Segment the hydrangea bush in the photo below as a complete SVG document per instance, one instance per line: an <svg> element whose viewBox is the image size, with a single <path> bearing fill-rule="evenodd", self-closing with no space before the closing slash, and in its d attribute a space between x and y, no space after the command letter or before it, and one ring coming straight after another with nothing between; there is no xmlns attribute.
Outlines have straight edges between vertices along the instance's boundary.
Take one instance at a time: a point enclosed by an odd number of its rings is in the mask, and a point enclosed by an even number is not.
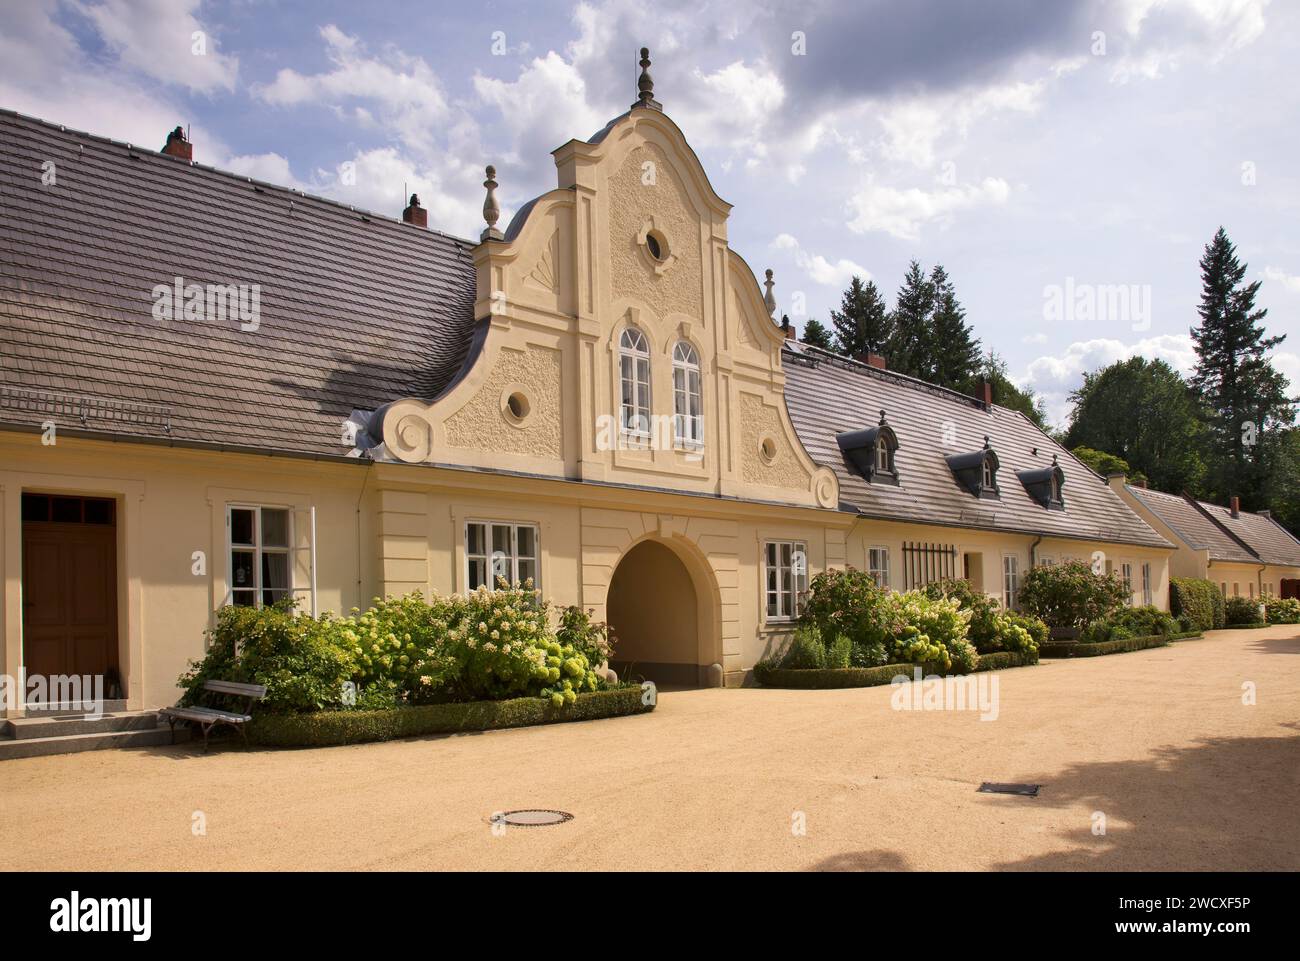
<svg viewBox="0 0 1300 961"><path fill-rule="evenodd" d="M466 595L424 597L419 591L399 598L376 598L368 610L354 609L346 619L326 614L318 618L294 611L291 601L263 608L227 607L220 612L208 654L179 680L191 699L206 679L219 678L267 684L268 696L260 706L267 711L296 712L354 707L367 708L454 701L497 700L528 696L544 697L557 707L573 703L580 692L599 690L605 683L597 671L610 656L612 642L607 627L579 608L566 608L557 615L528 582L511 586L501 582L495 591L484 586Z"/></svg>

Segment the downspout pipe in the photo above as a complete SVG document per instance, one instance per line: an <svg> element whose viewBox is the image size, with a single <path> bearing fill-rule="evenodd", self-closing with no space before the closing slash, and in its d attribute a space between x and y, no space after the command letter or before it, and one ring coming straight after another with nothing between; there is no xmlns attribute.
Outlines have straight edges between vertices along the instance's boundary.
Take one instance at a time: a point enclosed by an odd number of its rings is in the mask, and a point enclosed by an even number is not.
<svg viewBox="0 0 1300 961"><path fill-rule="evenodd" d="M1037 566L1036 549L1043 539L1043 535L1039 534L1031 544L1029 551L1029 558L1030 562L1029 567L1032 569Z"/></svg>

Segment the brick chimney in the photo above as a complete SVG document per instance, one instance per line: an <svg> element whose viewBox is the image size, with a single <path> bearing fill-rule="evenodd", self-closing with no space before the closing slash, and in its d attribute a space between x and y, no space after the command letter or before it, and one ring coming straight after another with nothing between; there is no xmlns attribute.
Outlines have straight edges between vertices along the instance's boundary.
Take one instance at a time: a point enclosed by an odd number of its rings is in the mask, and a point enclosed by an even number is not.
<svg viewBox="0 0 1300 961"><path fill-rule="evenodd" d="M796 330L789 320L788 315L782 315L781 326L785 339L792 340L796 340Z"/></svg>
<svg viewBox="0 0 1300 961"><path fill-rule="evenodd" d="M1233 494L1230 498L1230 513L1233 518L1238 518L1240 515L1240 506L1239 497Z"/></svg>
<svg viewBox="0 0 1300 961"><path fill-rule="evenodd" d="M868 352L856 355L854 359L861 363L877 369L883 370L887 370L887 361L884 355L877 353L868 351Z"/></svg>
<svg viewBox="0 0 1300 961"><path fill-rule="evenodd" d="M1134 479L1133 486L1143 489L1147 489L1147 480L1145 476Z"/></svg>
<svg viewBox="0 0 1300 961"><path fill-rule="evenodd" d="M418 196L413 193L410 197L409 203L402 213L402 222L423 228L427 228L427 210L421 206Z"/></svg>
<svg viewBox="0 0 1300 961"><path fill-rule="evenodd" d="M992 385L990 381L986 379L982 383L982 399L985 406L991 408L993 405L993 398Z"/></svg>
<svg viewBox="0 0 1300 961"><path fill-rule="evenodd" d="M190 162L193 158L193 150L192 145L186 138L182 127L178 126L169 133L161 153Z"/></svg>

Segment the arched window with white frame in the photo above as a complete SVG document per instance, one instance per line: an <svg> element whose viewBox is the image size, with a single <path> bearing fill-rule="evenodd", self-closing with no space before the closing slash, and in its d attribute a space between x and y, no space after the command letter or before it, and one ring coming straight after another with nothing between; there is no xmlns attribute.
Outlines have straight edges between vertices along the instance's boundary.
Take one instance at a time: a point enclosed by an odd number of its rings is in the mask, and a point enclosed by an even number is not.
<svg viewBox="0 0 1300 961"><path fill-rule="evenodd" d="M697 449L703 445L703 415L700 365L697 352L691 344L680 340L673 349L674 428L675 443L679 447Z"/></svg>
<svg viewBox="0 0 1300 961"><path fill-rule="evenodd" d="M622 333L619 347L621 392L620 426L623 434L641 438L649 438L651 433L650 366L650 352L648 343L643 333L634 327L628 327Z"/></svg>

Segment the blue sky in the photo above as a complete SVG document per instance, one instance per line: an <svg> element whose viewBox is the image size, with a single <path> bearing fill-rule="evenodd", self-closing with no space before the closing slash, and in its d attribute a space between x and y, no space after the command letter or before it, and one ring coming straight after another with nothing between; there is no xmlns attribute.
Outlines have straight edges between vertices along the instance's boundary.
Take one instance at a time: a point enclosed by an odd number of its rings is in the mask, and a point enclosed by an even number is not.
<svg viewBox="0 0 1300 961"><path fill-rule="evenodd" d="M909 259L946 266L981 341L1004 356L1016 381L1045 395L1053 420L1063 421L1082 372L1138 352L1189 368L1201 248L1223 223L1259 280L1272 332L1295 334L1276 352L1277 367L1300 382L1300 151L1299 4L1251 0L990 0L724 3L696 2L473 3L144 0L29 0L0 6L0 107L156 148L178 122L190 126L198 160L396 216L405 191L419 191L433 225L462 236L478 236L484 163L496 163L506 213L556 182L549 151L571 137L586 138L635 99L636 48L651 46L657 97L694 144L719 194L733 204L729 242L756 270L775 269L778 299L799 326L810 316L825 321L852 273L872 276L892 300Z"/></svg>

